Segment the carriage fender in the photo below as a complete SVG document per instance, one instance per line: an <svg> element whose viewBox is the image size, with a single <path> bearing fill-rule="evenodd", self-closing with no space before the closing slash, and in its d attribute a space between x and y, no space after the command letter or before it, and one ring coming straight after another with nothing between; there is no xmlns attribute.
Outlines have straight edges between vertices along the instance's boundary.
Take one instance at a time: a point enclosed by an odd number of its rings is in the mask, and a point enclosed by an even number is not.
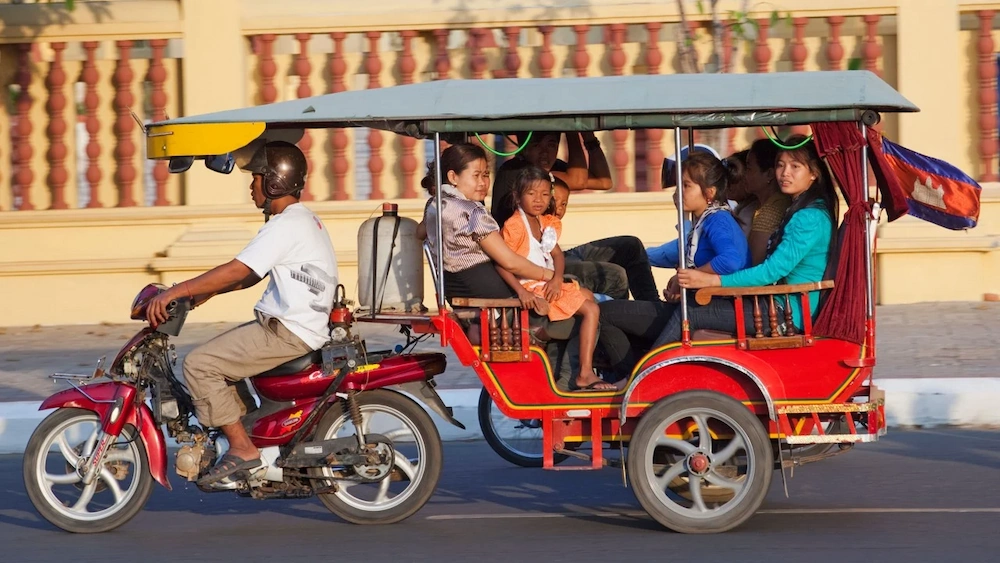
<svg viewBox="0 0 1000 563"><path fill-rule="evenodd" d="M623 425L627 418L627 410L632 393L645 378L665 367L688 363L709 363L725 366L740 372L753 382L760 391L765 401L770 419L777 422L777 416L773 397L785 397L784 386L778 375L770 365L755 356L739 350L727 350L725 354L702 353L692 354L681 348L676 354L662 356L634 378L627 388L620 407L620 421Z"/></svg>
<svg viewBox="0 0 1000 563"><path fill-rule="evenodd" d="M149 407L143 402L125 414L124 424L129 424L136 428L146 450L150 473L155 480L170 491L171 487L166 475L167 458L165 440ZM61 391L49 397L41 403L39 410L46 410L58 408L76 408L94 412L103 420L112 405L103 401L114 397L117 389L121 384L108 382L88 385Z"/></svg>

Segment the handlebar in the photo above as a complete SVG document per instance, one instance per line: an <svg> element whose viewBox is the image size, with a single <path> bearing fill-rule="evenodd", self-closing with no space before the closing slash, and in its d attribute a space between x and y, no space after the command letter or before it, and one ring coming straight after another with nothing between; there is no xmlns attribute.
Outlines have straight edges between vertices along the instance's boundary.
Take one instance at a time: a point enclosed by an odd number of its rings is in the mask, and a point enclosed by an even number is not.
<svg viewBox="0 0 1000 563"><path fill-rule="evenodd" d="M191 300L187 298L172 300L167 306L166 309L169 316L167 320L156 327L154 331L171 336L178 336L181 329L191 308Z"/></svg>

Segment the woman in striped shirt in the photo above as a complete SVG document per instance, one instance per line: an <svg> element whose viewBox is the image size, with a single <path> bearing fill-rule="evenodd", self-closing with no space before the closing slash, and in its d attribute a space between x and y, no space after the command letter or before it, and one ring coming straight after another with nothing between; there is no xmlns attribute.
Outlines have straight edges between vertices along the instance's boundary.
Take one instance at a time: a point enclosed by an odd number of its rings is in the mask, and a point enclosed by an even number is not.
<svg viewBox="0 0 1000 563"><path fill-rule="evenodd" d="M554 274L553 270L536 265L515 253L505 244L498 225L483 203L489 191L489 171L486 155L481 147L467 143L459 143L449 147L440 155L442 179L442 241L438 241L434 226L439 212L432 197L425 208L424 223L433 254L443 252L445 297L512 298L517 297L499 275L493 262L519 277L547 281L551 280ZM437 185L432 162L421 185L430 191ZM543 298L537 298L534 310L542 316L548 313L548 305Z"/></svg>

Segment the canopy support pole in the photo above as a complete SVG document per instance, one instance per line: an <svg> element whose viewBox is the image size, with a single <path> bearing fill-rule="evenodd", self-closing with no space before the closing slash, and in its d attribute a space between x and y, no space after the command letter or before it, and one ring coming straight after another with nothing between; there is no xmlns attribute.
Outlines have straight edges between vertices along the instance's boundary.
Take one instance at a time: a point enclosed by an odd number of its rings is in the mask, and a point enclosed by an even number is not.
<svg viewBox="0 0 1000 563"><path fill-rule="evenodd" d="M438 300L438 308L439 314L443 313L445 309L445 290L443 260L442 203L442 185L441 152L441 137L440 133L435 133L434 137L435 157L434 155L435 167L435 202L437 213L435 214L436 220L435 226L438 245L436 252L436 257L437 285L439 289Z"/></svg>
<svg viewBox="0 0 1000 563"><path fill-rule="evenodd" d="M686 235L684 227L683 183L682 160L681 154L682 146L682 131L680 127L675 127L675 159L676 165L675 169L677 197L677 213L679 229L678 245L679 251L678 269L687 268L686 251ZM690 332L687 303L687 290L681 287L680 294L680 301L682 325L682 342L690 343ZM689 130L691 139L693 140L693 131Z"/></svg>

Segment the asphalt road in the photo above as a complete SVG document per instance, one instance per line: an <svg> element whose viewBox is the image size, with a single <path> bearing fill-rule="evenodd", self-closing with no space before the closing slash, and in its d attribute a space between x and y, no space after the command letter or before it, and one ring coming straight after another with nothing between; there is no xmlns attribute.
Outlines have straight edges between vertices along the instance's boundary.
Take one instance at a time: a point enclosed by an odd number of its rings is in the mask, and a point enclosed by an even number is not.
<svg viewBox="0 0 1000 563"><path fill-rule="evenodd" d="M785 498L778 474L762 511L736 531L716 536L687 536L665 531L642 512L630 489L622 488L620 470L593 472L549 472L516 468L505 463L482 442L445 444L445 470L436 495L426 507L404 523L381 527L362 527L341 523L316 501L253 501L222 493L204 496L171 473L174 492L157 487L144 512L114 533L81 537L56 530L38 517L24 494L20 455L0 456L0 561L5 563L46 561L155 563L237 561L491 561L598 562L653 561L745 562L777 560L895 562L1000 561L1000 432L961 430L892 432L882 441L797 470L789 483L790 498Z"/></svg>

